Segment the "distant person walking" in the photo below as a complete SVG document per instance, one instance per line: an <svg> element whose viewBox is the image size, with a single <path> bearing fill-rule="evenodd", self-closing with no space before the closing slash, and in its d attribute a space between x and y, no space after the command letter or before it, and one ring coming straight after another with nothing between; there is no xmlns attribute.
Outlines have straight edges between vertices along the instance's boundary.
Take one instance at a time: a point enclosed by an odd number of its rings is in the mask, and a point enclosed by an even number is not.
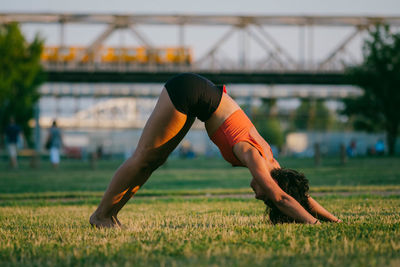
<svg viewBox="0 0 400 267"><path fill-rule="evenodd" d="M380 139L376 142L375 146L375 150L376 154L380 156L384 155L385 149L385 145L383 140L381 139Z"/></svg>
<svg viewBox="0 0 400 267"><path fill-rule="evenodd" d="M52 124L52 126L49 130L49 133L48 138L46 144L46 149L47 147L50 151L50 160L52 164L54 169L58 168L60 161L60 150L63 145L63 143L61 131L57 126L56 120L54 120Z"/></svg>
<svg viewBox="0 0 400 267"><path fill-rule="evenodd" d="M17 155L18 143L20 137L22 141L21 129L20 126L16 124L14 117L11 117L8 125L5 130L5 135L8 153L10 161L10 164L13 169L16 169L18 166Z"/></svg>
<svg viewBox="0 0 400 267"><path fill-rule="evenodd" d="M353 157L356 156L356 140L354 139L352 139L348 147L347 148L347 154L349 157Z"/></svg>

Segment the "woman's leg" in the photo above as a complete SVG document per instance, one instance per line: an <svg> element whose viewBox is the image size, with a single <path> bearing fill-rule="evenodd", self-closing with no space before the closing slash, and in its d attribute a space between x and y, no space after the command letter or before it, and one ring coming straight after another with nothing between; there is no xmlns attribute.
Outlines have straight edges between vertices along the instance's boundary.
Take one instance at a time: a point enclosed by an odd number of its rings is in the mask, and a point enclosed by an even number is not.
<svg viewBox="0 0 400 267"><path fill-rule="evenodd" d="M100 227L110 227L120 224L116 217L118 212L125 204L147 180L154 171L165 162L168 156L177 146L186 134L192 125L195 118L186 115L176 110L168 95L164 87L155 108L145 126L137 147L133 155L121 165L114 175L97 209L90 218L90 223L95 226Z"/></svg>
<svg viewBox="0 0 400 267"><path fill-rule="evenodd" d="M50 150L50 158L52 165L54 169L57 169L60 161L60 155L59 148L55 147L52 147Z"/></svg>

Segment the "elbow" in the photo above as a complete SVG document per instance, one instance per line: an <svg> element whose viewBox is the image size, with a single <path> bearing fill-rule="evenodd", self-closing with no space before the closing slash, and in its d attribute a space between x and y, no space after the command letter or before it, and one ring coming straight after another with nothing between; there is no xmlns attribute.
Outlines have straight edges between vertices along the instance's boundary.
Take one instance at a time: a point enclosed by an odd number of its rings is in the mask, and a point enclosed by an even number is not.
<svg viewBox="0 0 400 267"><path fill-rule="evenodd" d="M276 195L271 198L272 202L278 207L288 206L287 205L290 199L289 195L285 194L278 194L280 195Z"/></svg>

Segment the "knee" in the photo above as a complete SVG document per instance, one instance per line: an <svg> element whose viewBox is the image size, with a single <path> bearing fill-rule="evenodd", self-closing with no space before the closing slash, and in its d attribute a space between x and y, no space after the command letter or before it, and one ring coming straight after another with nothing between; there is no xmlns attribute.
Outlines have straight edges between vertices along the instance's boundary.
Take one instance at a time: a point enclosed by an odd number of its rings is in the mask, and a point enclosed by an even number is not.
<svg viewBox="0 0 400 267"><path fill-rule="evenodd" d="M144 151L133 154L133 158L135 159L136 164L138 164L140 169L147 171L152 172L158 168L165 163L168 157L168 155L164 155L161 153L157 153L149 151Z"/></svg>
<svg viewBox="0 0 400 267"><path fill-rule="evenodd" d="M165 163L168 157L169 156L159 155L155 154L157 153L153 153L153 154L147 157L147 161L148 169L152 170L153 171L160 167L161 166Z"/></svg>

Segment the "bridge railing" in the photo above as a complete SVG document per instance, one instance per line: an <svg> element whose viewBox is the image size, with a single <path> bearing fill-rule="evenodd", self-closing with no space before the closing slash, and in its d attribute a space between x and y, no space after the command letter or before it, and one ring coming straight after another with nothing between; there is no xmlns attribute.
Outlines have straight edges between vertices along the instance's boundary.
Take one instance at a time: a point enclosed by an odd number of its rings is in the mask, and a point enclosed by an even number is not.
<svg viewBox="0 0 400 267"><path fill-rule="evenodd" d="M317 73L322 72L343 72L349 65L342 63L338 63L327 65L323 68L318 68L313 62L306 62L297 67L277 64L265 64L260 66L259 62L249 63L244 66L227 61L226 63L220 64L215 64L211 63L207 64L198 64L195 62L182 62L176 63L170 62L164 63L158 62L149 62L143 63L131 61L99 62L90 61L86 62L66 61L41 61L42 65L46 71L104 71L137 72L158 72L162 71L179 72L195 72L204 71L217 72L221 71L240 72L262 71L273 72L313 72Z"/></svg>

